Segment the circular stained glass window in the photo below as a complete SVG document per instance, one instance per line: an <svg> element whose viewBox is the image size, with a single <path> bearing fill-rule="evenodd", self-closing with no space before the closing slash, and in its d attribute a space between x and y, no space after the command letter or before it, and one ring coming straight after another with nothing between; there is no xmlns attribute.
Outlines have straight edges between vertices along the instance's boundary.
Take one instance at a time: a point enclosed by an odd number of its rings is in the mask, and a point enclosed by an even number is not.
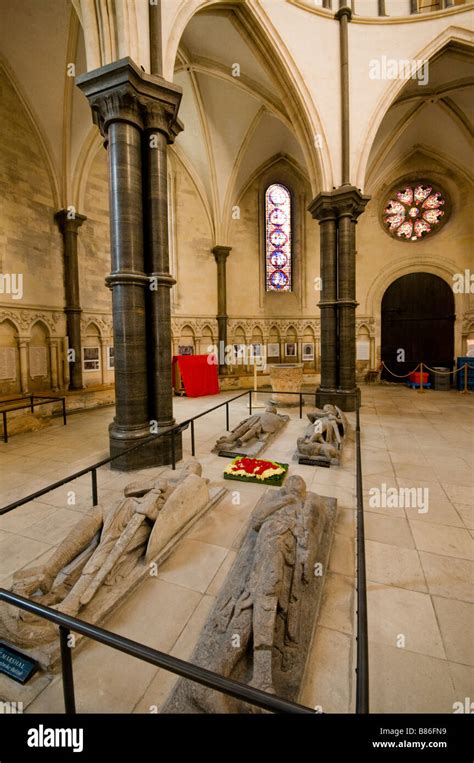
<svg viewBox="0 0 474 763"><path fill-rule="evenodd" d="M411 184L392 193L383 211L383 219L384 227L390 235L400 240L415 241L425 237L440 228L445 219L446 210L443 208L446 201L444 195L441 191L435 190L431 184L421 182L416 184Z"/></svg>
<svg viewBox="0 0 474 763"><path fill-rule="evenodd" d="M270 200L274 206L280 206L285 204L287 200L287 193L283 187L281 187L277 184L274 184L270 193Z"/></svg>
<svg viewBox="0 0 474 763"><path fill-rule="evenodd" d="M270 277L270 281L272 285L275 289L281 289L285 287L288 283L288 277L283 271L279 270L275 270Z"/></svg>
<svg viewBox="0 0 474 763"><path fill-rule="evenodd" d="M285 212L281 208L277 207L270 213L269 217L270 223L276 226L280 226L284 224L287 218Z"/></svg>
<svg viewBox="0 0 474 763"><path fill-rule="evenodd" d="M287 262L287 258L283 251L275 250L272 254L270 258L270 263L271 261L272 266L278 269L282 268Z"/></svg>
<svg viewBox="0 0 474 763"><path fill-rule="evenodd" d="M270 235L270 240L273 246L279 247L285 245L287 241L287 237L285 233L279 229L275 229Z"/></svg>

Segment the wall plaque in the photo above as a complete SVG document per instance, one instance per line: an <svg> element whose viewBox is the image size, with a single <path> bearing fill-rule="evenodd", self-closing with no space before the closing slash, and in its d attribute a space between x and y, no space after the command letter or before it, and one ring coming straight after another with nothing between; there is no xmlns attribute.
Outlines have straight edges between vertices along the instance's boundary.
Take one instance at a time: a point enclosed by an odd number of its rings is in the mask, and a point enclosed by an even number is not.
<svg viewBox="0 0 474 763"><path fill-rule="evenodd" d="M15 381L16 379L16 349L13 347L0 347L0 379Z"/></svg>
<svg viewBox="0 0 474 763"><path fill-rule="evenodd" d="M47 377L47 348L40 346L31 346L30 344L29 351L30 378L41 377Z"/></svg>

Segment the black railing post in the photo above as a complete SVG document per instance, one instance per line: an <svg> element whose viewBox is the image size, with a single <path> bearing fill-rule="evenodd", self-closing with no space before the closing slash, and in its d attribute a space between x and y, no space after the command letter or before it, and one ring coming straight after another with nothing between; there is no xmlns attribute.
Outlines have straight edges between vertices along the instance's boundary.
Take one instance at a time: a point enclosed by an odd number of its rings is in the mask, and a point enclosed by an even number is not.
<svg viewBox="0 0 474 763"><path fill-rule="evenodd" d="M225 406L226 410L226 431L230 431L229 418L229 405L227 402Z"/></svg>
<svg viewBox="0 0 474 763"><path fill-rule="evenodd" d="M194 424L194 420L191 420L191 455L195 457L195 439Z"/></svg>
<svg viewBox="0 0 474 763"><path fill-rule="evenodd" d="M249 390L249 414L252 415L252 390Z"/></svg>
<svg viewBox="0 0 474 763"><path fill-rule="evenodd" d="M30 402L31 412L34 413L34 396L32 395L30 395Z"/></svg>
<svg viewBox="0 0 474 763"><path fill-rule="evenodd" d="M6 411L2 411L3 419L3 438L5 443L9 442L8 441L7 424Z"/></svg>
<svg viewBox="0 0 474 763"><path fill-rule="evenodd" d="M71 648L69 645L70 630L60 624L59 629L61 658L63 690L65 710L66 714L76 714L73 671Z"/></svg>
<svg viewBox="0 0 474 763"><path fill-rule="evenodd" d="M92 498L93 506L99 505L98 504L98 496L97 477L97 473L96 469L92 469L91 471L92 489Z"/></svg>
<svg viewBox="0 0 474 763"><path fill-rule="evenodd" d="M62 405L63 419L63 423L65 426L67 422L66 413L66 402L65 398L62 398Z"/></svg>
<svg viewBox="0 0 474 763"><path fill-rule="evenodd" d="M301 391L299 394L299 418L302 419L303 411L303 397Z"/></svg>
<svg viewBox="0 0 474 763"><path fill-rule="evenodd" d="M171 432L171 451L172 465L172 469L175 470L176 468L175 446L175 431L174 428Z"/></svg>

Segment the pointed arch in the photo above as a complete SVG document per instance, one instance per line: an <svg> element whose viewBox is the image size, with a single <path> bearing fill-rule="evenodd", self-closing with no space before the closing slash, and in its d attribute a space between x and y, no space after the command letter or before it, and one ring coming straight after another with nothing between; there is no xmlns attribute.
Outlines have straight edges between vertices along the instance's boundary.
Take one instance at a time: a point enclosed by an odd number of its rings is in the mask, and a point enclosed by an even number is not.
<svg viewBox="0 0 474 763"><path fill-rule="evenodd" d="M26 95L23 91L13 72L6 61L0 55L0 73L2 72L9 83L15 92L22 107L28 123L34 134L37 139L38 144L45 166L50 183L50 188L53 206L56 210L60 208L60 202L61 198L59 181L53 159L51 147L48 139L41 126L41 123L37 116Z"/></svg>
<svg viewBox="0 0 474 763"><path fill-rule="evenodd" d="M375 107L368 123L368 128L362 146L356 171L355 184L358 188L366 190L366 179L371 151L379 129L388 111L406 86L406 81L402 78L390 81ZM442 31L438 36L433 39L421 50L413 56L413 60L418 62L420 68L440 53L444 48L448 48L450 44L468 46L471 44L469 31L452 25Z"/></svg>

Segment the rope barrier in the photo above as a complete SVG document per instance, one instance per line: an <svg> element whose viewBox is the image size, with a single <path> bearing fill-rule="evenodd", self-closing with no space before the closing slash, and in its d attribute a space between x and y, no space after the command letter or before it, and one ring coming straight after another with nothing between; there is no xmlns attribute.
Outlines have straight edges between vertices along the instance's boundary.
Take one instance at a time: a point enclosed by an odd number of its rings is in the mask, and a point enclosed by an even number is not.
<svg viewBox="0 0 474 763"><path fill-rule="evenodd" d="M416 367L416 368L411 371L407 374L403 375L400 375L396 374L389 369L386 365L384 361L381 361L381 365L392 375L397 378L408 378L411 374L416 372L420 366L420 362Z"/></svg>
<svg viewBox="0 0 474 763"><path fill-rule="evenodd" d="M410 377L414 373L421 367L420 380L420 387L419 392L425 391L423 381L424 375L424 371L428 371L436 376L447 376L454 375L464 370L464 393L468 392L468 388L467 369L474 370L474 366L472 366L468 363L465 363L461 366L450 371L442 371L434 369L421 362L411 371L407 374L402 375L396 374L388 368L384 361L381 361L378 371L379 373L384 367L387 372L396 378L402 379Z"/></svg>

